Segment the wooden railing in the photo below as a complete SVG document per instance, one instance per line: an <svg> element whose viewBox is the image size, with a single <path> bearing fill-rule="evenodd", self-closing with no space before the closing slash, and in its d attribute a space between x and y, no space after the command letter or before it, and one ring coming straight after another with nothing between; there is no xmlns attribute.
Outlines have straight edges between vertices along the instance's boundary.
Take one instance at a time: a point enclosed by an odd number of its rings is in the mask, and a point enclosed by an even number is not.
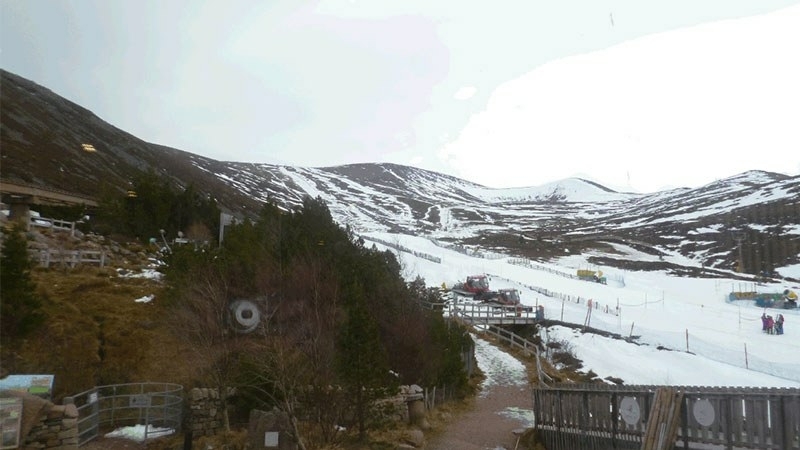
<svg viewBox="0 0 800 450"><path fill-rule="evenodd" d="M35 217L31 217L29 222L30 226L33 226L47 228L55 230L68 231L72 237L75 233L75 222L49 218Z"/></svg>
<svg viewBox="0 0 800 450"><path fill-rule="evenodd" d="M494 305L448 304L444 313L450 316L457 316L464 320L474 324L501 325L532 324L540 321L544 319L542 310L538 314L536 309L525 305L510 305L502 306Z"/></svg>
<svg viewBox="0 0 800 450"><path fill-rule="evenodd" d="M86 250L71 250L49 249L43 250L34 250L30 252L32 260L37 263L42 267L48 268L52 265L59 265L72 268L80 264L86 264L97 265L100 267L105 267L106 256L104 251Z"/></svg>
<svg viewBox="0 0 800 450"><path fill-rule="evenodd" d="M800 389L677 386L672 388L684 394L679 404L681 417L675 448L692 449L746 449L785 450L800 449ZM647 428L656 391L661 386L621 386L594 384L583 385L561 384L547 389L533 389L535 427L549 450L563 450L575 448L626 448L639 449Z"/></svg>
<svg viewBox="0 0 800 450"><path fill-rule="evenodd" d="M509 346L520 350L527 356L538 356L538 346L534 343L510 331L500 327L491 325L487 325L479 328L477 331L488 334L499 340Z"/></svg>

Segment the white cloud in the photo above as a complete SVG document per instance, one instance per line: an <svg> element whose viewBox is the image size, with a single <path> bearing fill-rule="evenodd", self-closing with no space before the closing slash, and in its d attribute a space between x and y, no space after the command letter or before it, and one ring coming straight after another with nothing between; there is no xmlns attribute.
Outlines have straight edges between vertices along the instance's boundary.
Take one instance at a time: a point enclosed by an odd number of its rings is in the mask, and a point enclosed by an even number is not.
<svg viewBox="0 0 800 450"><path fill-rule="evenodd" d="M697 186L747 170L756 169L795 174L800 156L800 108L800 60L792 55L800 54L800 6L774 14L710 24L640 38L609 49L551 62L494 90L485 111L474 115L456 140L442 148L440 154L462 177L494 187L533 185L583 172L613 185L629 185L641 191L655 191L667 186Z"/></svg>
<svg viewBox="0 0 800 450"><path fill-rule="evenodd" d="M573 0L562 2L507 1L501 8L487 2L434 2L418 0L367 2L328 0L306 4L286 0L157 5L144 2L70 2L56 5L42 0L9 0L0 19L4 69L37 82L140 138L217 159L312 167L378 161L406 164L418 160L420 166L497 187L538 185L580 173L607 186L648 190L679 185L697 185L753 168L800 174L800 161L784 153L797 150L798 138L785 132L797 119L797 108L780 106L797 104L798 6L777 10L792 0L748 2L678 0L657 2ZM712 155L701 174L683 170L684 160L699 154ZM148 29L141 39L131 39L129 30ZM687 26L738 17L742 18L691 28Z"/></svg>
<svg viewBox="0 0 800 450"><path fill-rule="evenodd" d="M458 90L454 96L455 100L467 100L473 97L477 91L477 88L473 86L464 86Z"/></svg>

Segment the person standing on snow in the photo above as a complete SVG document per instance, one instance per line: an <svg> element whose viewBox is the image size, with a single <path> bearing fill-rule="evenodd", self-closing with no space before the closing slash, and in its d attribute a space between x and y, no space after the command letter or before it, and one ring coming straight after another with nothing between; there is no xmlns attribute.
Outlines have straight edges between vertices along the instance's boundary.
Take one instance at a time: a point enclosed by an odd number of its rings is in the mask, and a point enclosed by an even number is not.
<svg viewBox="0 0 800 450"><path fill-rule="evenodd" d="M778 314L775 324L775 334L781 335L783 334L783 330L784 318L782 314Z"/></svg>

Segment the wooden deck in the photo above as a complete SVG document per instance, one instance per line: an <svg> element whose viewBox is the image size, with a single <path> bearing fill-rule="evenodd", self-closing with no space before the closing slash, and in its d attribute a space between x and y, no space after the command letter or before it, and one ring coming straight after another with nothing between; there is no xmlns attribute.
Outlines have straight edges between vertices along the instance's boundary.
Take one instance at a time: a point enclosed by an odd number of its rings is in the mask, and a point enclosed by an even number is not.
<svg viewBox="0 0 800 450"><path fill-rule="evenodd" d="M529 325L542 321L544 318L537 314L535 310L529 307L525 308L520 308L512 306L495 306L473 305L457 304L448 306L444 313L451 316L456 317L474 324L501 325Z"/></svg>

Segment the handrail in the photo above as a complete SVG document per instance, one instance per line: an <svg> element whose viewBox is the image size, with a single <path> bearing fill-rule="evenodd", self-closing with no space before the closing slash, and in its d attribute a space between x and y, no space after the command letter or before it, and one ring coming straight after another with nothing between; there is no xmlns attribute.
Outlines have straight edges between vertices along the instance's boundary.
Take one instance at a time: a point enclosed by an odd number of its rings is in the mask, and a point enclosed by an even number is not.
<svg viewBox="0 0 800 450"><path fill-rule="evenodd" d="M140 424L145 425L144 440L147 440L151 425L177 430L181 427L183 410L183 386L172 383L144 382L99 386L66 398L64 404L74 404L78 411L78 446L82 445L99 436L101 426L108 425L115 426Z"/></svg>

